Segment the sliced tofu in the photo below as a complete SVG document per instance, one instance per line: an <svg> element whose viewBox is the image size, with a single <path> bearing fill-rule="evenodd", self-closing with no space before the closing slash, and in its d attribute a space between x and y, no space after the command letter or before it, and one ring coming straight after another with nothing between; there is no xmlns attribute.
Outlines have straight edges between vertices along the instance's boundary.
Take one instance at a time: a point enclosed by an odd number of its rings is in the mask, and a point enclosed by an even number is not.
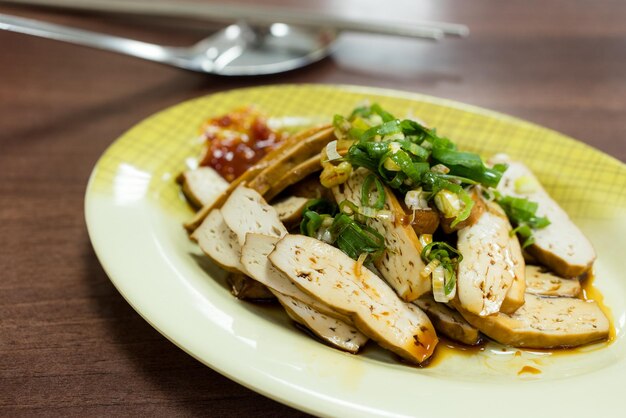
<svg viewBox="0 0 626 418"><path fill-rule="evenodd" d="M239 177L229 184L229 186L212 202L204 206L195 214L193 218L183 224L185 228L190 234L201 224L204 219L212 210L221 208L224 203L230 195L238 186L243 185L252 178L262 171L267 166L267 162L259 162L258 164L252 167Z"/></svg>
<svg viewBox="0 0 626 418"><path fill-rule="evenodd" d="M544 296L563 297L575 297L579 295L581 291L581 286L580 282L577 278L571 279L563 279L553 274L538 266L526 265L526 292Z"/></svg>
<svg viewBox="0 0 626 418"><path fill-rule="evenodd" d="M444 304L436 302L429 293L412 302L426 313L435 327L436 331L455 341L459 342L466 345L475 345L481 342L480 332L466 321L458 312Z"/></svg>
<svg viewBox="0 0 626 418"><path fill-rule="evenodd" d="M514 312L525 303L525 294L527 287L525 276L527 271L524 268L524 274L522 275L516 274L513 278L510 288L507 292L500 308L500 312L510 314ZM523 261L523 256L521 258Z"/></svg>
<svg viewBox="0 0 626 418"><path fill-rule="evenodd" d="M515 279L515 292L509 295L505 308L508 312L512 312L523 304L525 284L524 277L524 269L525 265L517 237L510 235L511 226L506 216L498 206L492 203L486 202L487 208L475 224L458 231L457 247L463 257L457 268L457 291L460 303L463 308L471 313L481 316L492 315L500 311Z"/></svg>
<svg viewBox="0 0 626 418"><path fill-rule="evenodd" d="M318 240L300 235L286 235L277 243L276 248L269 256L271 262L303 290L343 314L350 316L358 329L381 345L413 363L422 363L431 356L438 341L433 327L427 315L414 305L403 302L384 281L365 268L361 268L360 275L356 271L356 262L338 249Z"/></svg>
<svg viewBox="0 0 626 418"><path fill-rule="evenodd" d="M261 172L253 179L249 183L249 187L255 189L259 194L264 195L283 178L303 163L319 154L326 144L334 139L333 128L331 127L320 130L308 137L303 139L299 142L293 144L289 147Z"/></svg>
<svg viewBox="0 0 626 418"><path fill-rule="evenodd" d="M481 317L459 308L459 311L467 321L486 335L498 342L516 347L535 348L546 348L575 347L608 338L610 326L608 320L596 302L572 298L565 298L543 297L527 293L525 304L514 313L510 315L500 313L485 317Z"/></svg>
<svg viewBox="0 0 626 418"><path fill-rule="evenodd" d="M411 226L405 224L401 219L385 220L374 218L368 218L366 223L384 237L386 250L382 256L373 262L382 275L382 276L403 300L412 301L430 290L431 283L429 279L420 275L425 266L421 258L421 246L414 230ZM361 193L363 182L370 173L367 169L359 168L353 172L348 181L333 188L333 193L337 202L348 200L359 207L361 203ZM385 200L384 209L393 212L397 219L404 215L404 210L390 188L384 187L385 193ZM369 197L374 201L378 195L374 188Z"/></svg>
<svg viewBox="0 0 626 418"><path fill-rule="evenodd" d="M278 215L279 220L283 223L292 225L298 222L302 219L302 212L309 199L307 198L295 196L290 196L272 204Z"/></svg>
<svg viewBox="0 0 626 418"><path fill-rule="evenodd" d="M210 204L216 200L228 187L229 183L221 177L220 173L209 167L198 167L197 169L185 171L181 176L182 186L182 191L190 202L196 207L202 207Z"/></svg>
<svg viewBox="0 0 626 418"><path fill-rule="evenodd" d="M247 274L256 280L274 291L298 300L319 312L326 315L331 316L344 322L351 324L352 320L347 316L337 312L324 303L304 292L289 279L284 273L273 266L269 260L268 256L274 249L279 238L260 234L248 233L246 240L241 252L241 262L244 267Z"/></svg>
<svg viewBox="0 0 626 418"><path fill-rule="evenodd" d="M322 169L321 162L321 158L319 154L316 154L287 172L281 177L273 183L272 182L270 189L263 196L269 201L270 201L288 187L300 181L308 176L321 170Z"/></svg>
<svg viewBox="0 0 626 418"><path fill-rule="evenodd" d="M335 318L325 315L308 305L295 298L277 293L276 294L277 298L291 319L309 330L324 342L335 348L352 353L356 354L360 349L369 340L366 336L353 326L347 324Z"/></svg>
<svg viewBox="0 0 626 418"><path fill-rule="evenodd" d="M224 204L221 210L224 220L230 229L236 234L238 241L241 246L245 243L246 235L252 232L272 236L281 237L287 233L285 226L280 222L276 210L266 202L258 192L245 186L239 186L231 194Z"/></svg>
<svg viewBox="0 0 626 418"><path fill-rule="evenodd" d="M231 272L241 272L245 271L240 261L241 247L236 236L225 222L220 209L213 209L198 228L191 234L191 239L197 242L202 251L218 265L224 269Z"/></svg>
<svg viewBox="0 0 626 418"><path fill-rule="evenodd" d="M267 287L255 280L241 273L230 273L227 277L227 281L231 289L232 294L239 299L255 301L272 301L276 299L274 295Z"/></svg>
<svg viewBox="0 0 626 418"><path fill-rule="evenodd" d="M303 198L314 199L322 198L328 200L333 200L333 196L331 190L321 185L318 173L315 173L310 175L298 182L288 187L285 192L287 195L305 197Z"/></svg>
<svg viewBox="0 0 626 418"><path fill-rule="evenodd" d="M505 163L509 165L502 178L497 188L500 193L516 197L525 198L538 203L537 215L548 218L551 223L546 227L533 231L535 242L526 249L542 264L548 267L558 275L562 277L575 277L581 275L590 269L596 257L595 251L589 241L575 224L571 220L567 214L548 194L528 167L521 163L509 160L505 155L492 158L491 163ZM525 187L516 187L516 182L523 183Z"/></svg>

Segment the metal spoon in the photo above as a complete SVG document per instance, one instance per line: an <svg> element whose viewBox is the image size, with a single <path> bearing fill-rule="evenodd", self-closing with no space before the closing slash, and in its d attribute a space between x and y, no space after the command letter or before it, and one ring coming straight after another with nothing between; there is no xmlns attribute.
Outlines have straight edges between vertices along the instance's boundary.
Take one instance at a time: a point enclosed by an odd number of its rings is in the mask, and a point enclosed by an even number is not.
<svg viewBox="0 0 626 418"><path fill-rule="evenodd" d="M189 47L180 47L164 46L40 21L7 15L0 14L0 29L106 50L194 71L222 75L257 75L278 73L301 67L322 59L331 52L333 44L337 37L337 31L330 29L306 29L280 23L275 23L265 28L253 28L242 21L231 25Z"/></svg>

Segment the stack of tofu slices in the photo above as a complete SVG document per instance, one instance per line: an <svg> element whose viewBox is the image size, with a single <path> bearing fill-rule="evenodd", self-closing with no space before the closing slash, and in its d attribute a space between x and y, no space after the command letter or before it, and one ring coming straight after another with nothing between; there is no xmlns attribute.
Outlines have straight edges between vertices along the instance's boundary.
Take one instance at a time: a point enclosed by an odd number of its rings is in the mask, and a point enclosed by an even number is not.
<svg viewBox="0 0 626 418"><path fill-rule="evenodd" d="M346 183L329 191L319 184L320 152L334 138L333 127L322 125L292 136L229 185L208 166L184 173L180 177L186 197L200 209L185 226L205 254L229 273L233 293L243 299L276 299L292 319L329 345L355 354L370 339L412 363L421 364L432 355L438 342L437 333L466 345L476 345L486 336L500 343L517 347L548 348L576 346L608 338L610 324L597 303L579 298L581 287L578 277L589 272L595 258L593 248L567 215L539 185L529 198L539 203L538 214L549 217L551 225L535 232L535 242L524 254L504 212L493 202L481 201L479 213L458 231L457 247L464 257L457 269L457 296L448 304L436 302L432 296L429 276L421 274L425 266L420 256L422 248L415 228L389 220L371 219L371 226L385 237L386 251L370 268L360 267L357 262L329 243L295 233L308 199L324 197L335 201L354 200L368 171L356 169ZM506 160L509 167L499 185L503 194L515 195L514 184L517 177L535 177L523 164ZM385 204L387 209L403 212L403 207L391 191L387 190ZM530 259L544 267L525 264Z"/></svg>

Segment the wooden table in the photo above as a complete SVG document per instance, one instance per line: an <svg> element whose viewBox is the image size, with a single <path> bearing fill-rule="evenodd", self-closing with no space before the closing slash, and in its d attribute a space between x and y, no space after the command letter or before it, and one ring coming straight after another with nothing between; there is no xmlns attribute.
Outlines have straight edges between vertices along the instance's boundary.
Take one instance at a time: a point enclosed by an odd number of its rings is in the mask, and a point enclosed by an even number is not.
<svg viewBox="0 0 626 418"><path fill-rule="evenodd" d="M346 35L336 55L310 67L284 74L259 78L223 78L189 73L116 55L0 31L0 317L0 416L36 415L294 416L297 412L235 384L186 355L146 323L115 290L94 255L83 220L83 196L90 171L104 149L124 131L152 113L186 99L238 87L276 83L344 83L387 87L459 100L517 116L571 135L626 162L626 4L622 1L460 1L387 2L325 1L318 6L300 5L294 0L272 2L355 16L385 16L389 18L427 18L463 22L473 29L470 39L449 39L437 44L371 36ZM80 14L66 15L0 6L0 11L165 43L185 44L206 35L206 28L196 23L182 24Z"/></svg>

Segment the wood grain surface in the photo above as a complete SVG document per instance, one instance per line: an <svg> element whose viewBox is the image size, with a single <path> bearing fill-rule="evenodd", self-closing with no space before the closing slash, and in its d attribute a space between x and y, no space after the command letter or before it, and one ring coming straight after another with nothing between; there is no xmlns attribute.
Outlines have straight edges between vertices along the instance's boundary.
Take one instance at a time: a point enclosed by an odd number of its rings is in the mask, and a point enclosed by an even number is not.
<svg viewBox="0 0 626 418"><path fill-rule="evenodd" d="M109 281L94 254L84 225L83 200L88 175L100 155L121 133L154 112L189 98L244 86L283 83L344 83L393 88L455 99L517 116L562 132L626 161L626 3L620 0L590 2L585 0L541 1L385 1L340 1L298 2L294 0L270 3L358 17L373 16L389 19L436 19L467 23L472 31L470 38L433 43L364 35L344 35L335 56L306 68L285 74L256 78L223 78L185 72L136 59L0 31L0 333L0 416L268 416L299 416L298 412L244 388L195 361L155 331L123 299ZM198 22L174 22L18 8L0 5L0 12L36 18L163 43L186 45L206 35L212 29Z"/></svg>

